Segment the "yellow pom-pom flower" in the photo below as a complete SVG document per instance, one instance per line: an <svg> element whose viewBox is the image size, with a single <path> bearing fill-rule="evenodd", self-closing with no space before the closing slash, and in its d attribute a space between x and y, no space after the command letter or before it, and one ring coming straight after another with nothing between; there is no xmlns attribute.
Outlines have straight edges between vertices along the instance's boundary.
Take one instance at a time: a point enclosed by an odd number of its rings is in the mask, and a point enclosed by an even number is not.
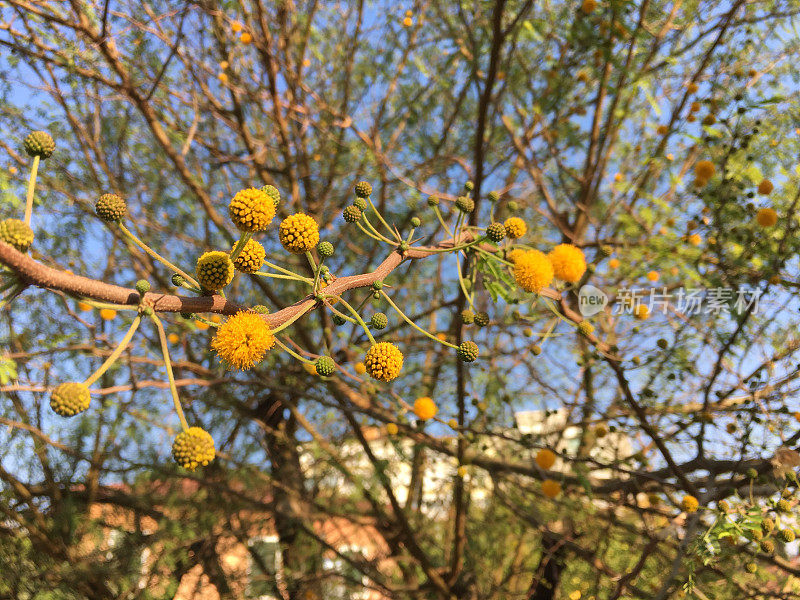
<svg viewBox="0 0 800 600"><path fill-rule="evenodd" d="M699 246L701 244L702 240L701 236L698 234L693 234L687 237L689 243L695 246Z"/></svg>
<svg viewBox="0 0 800 600"><path fill-rule="evenodd" d="M775 210L771 208L760 208L757 212L756 216L756 220L758 224L762 227L771 227L776 224L778 220L778 216Z"/></svg>
<svg viewBox="0 0 800 600"><path fill-rule="evenodd" d="M656 282L660 279L660 274L656 271L651 271L647 273L647 279L652 282Z"/></svg>
<svg viewBox="0 0 800 600"><path fill-rule="evenodd" d="M227 253L220 251L205 252L198 260L196 267L196 272L198 281L203 289L213 292L219 291L232 281L234 274L234 265Z"/></svg>
<svg viewBox="0 0 800 600"><path fill-rule="evenodd" d="M265 251L262 245L258 242L250 239L233 262L235 268L242 272L251 274L260 270L264 263L265 259Z"/></svg>
<svg viewBox="0 0 800 600"><path fill-rule="evenodd" d="M398 377L402 369L403 363L403 356L401 352L394 344L387 342L381 342L372 346L368 351L364 360L366 371L373 378L381 381L388 382L393 380Z"/></svg>
<svg viewBox="0 0 800 600"><path fill-rule="evenodd" d="M619 268L620 264L621 264L619 260L615 258L611 258L613 259L610 259L608 264L609 268L614 269L615 269Z"/></svg>
<svg viewBox="0 0 800 600"><path fill-rule="evenodd" d="M525 291L538 293L552 282L554 274L553 266L548 257L538 250L531 250L515 257L513 273L517 284Z"/></svg>
<svg viewBox="0 0 800 600"><path fill-rule="evenodd" d="M574 283L578 282L586 270L586 263L583 251L571 244L561 244L552 249L548 256L552 265L555 277L562 280L570 283Z"/></svg>
<svg viewBox="0 0 800 600"><path fill-rule="evenodd" d="M398 433L399 429L396 423L388 423L386 426L386 431L388 435L395 435Z"/></svg>
<svg viewBox="0 0 800 600"><path fill-rule="evenodd" d="M550 450L545 448L538 451L535 457L535 461L539 467L545 470L548 470L552 468L556 460L556 456L554 452Z"/></svg>
<svg viewBox="0 0 800 600"><path fill-rule="evenodd" d="M312 217L302 213L298 213L288 217L281 222L279 230L279 239L284 248L290 252L296 254L302 254L314 248L319 242L319 232L317 224Z"/></svg>
<svg viewBox="0 0 800 600"><path fill-rule="evenodd" d="M51 395L50 404L53 411L64 417L69 417L74 416L88 409L91 400L89 389L85 384L76 382L68 382L61 384L54 389Z"/></svg>
<svg viewBox="0 0 800 600"><path fill-rule="evenodd" d="M229 204L229 216L239 230L249 232L264 231L275 216L275 205L273 199L264 191L254 188L248 188L237 193Z"/></svg>
<svg viewBox="0 0 800 600"><path fill-rule="evenodd" d="M240 311L219 326L211 343L212 347L223 361L240 370L245 370L249 369L261 361L268 350L272 348L275 343L275 339L263 317L253 312Z"/></svg>
<svg viewBox="0 0 800 600"><path fill-rule="evenodd" d="M366 373L366 367L364 363L363 362L359 362L354 365L354 369L357 374L362 375Z"/></svg>
<svg viewBox="0 0 800 600"><path fill-rule="evenodd" d="M546 479L542 481L542 491L545 496L552 499L558 496L561 492L561 484L558 482L550 479Z"/></svg>
<svg viewBox="0 0 800 600"><path fill-rule="evenodd" d="M433 400L429 397L420 397L415 400L413 409L416 416L422 420L428 420L434 418L437 412L437 407Z"/></svg>
<svg viewBox="0 0 800 600"><path fill-rule="evenodd" d="M16 219L7 219L0 222L0 240L11 245L17 250L21 252L26 252L34 241L34 233L30 227L23 221Z"/></svg>
<svg viewBox="0 0 800 600"><path fill-rule="evenodd" d="M199 466L207 466L215 457L215 447L213 438L208 432L199 427L190 427L189 429L178 434L175 439L172 446L172 452L173 458L179 465L188 470L193 471Z"/></svg>
<svg viewBox="0 0 800 600"><path fill-rule="evenodd" d="M690 495L685 495L681 502L681 507L685 512L689 513L693 513L697 511L699 507L699 501L694 496Z"/></svg>
<svg viewBox="0 0 800 600"><path fill-rule="evenodd" d="M715 165L711 161L707 160L701 160L696 163L694 168L695 174L698 179L708 181L715 174L716 170Z"/></svg>
<svg viewBox="0 0 800 600"><path fill-rule="evenodd" d="M637 319L642 320L646 320L649 316L650 312L649 307L643 304L640 304L634 308L634 315Z"/></svg>
<svg viewBox="0 0 800 600"><path fill-rule="evenodd" d="M757 189L759 194L764 195L768 195L773 191L774 187L773 183L767 179L763 179L759 184Z"/></svg>
<svg viewBox="0 0 800 600"><path fill-rule="evenodd" d="M503 224L506 230L506 235L511 239L518 239L525 235L527 231L527 226L524 220L518 217L508 217Z"/></svg>
<svg viewBox="0 0 800 600"><path fill-rule="evenodd" d="M113 320L116 316L116 311L112 309L106 308L100 310L100 315L102 319L107 320Z"/></svg>

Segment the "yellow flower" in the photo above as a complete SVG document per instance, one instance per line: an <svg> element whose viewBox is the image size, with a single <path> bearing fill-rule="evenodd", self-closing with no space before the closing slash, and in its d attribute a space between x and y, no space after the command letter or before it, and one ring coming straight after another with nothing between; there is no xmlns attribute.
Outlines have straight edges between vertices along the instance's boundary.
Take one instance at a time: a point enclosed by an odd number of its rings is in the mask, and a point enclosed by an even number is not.
<svg viewBox="0 0 800 600"><path fill-rule="evenodd" d="M296 254L302 254L314 248L319 243L319 232L318 227L314 219L307 215L302 213L298 213L288 217L281 222L279 230L279 235L280 241L284 248L290 252Z"/></svg>
<svg viewBox="0 0 800 600"><path fill-rule="evenodd" d="M208 324L204 322L199 320L195 320L195 325L198 330L205 330L209 329L209 325Z"/></svg>
<svg viewBox="0 0 800 600"><path fill-rule="evenodd" d="M178 434L175 439L172 446L172 452L174 460L181 466L188 470L193 471L199 466L205 466L215 459L215 451L214 440L208 432L199 427L192 427Z"/></svg>
<svg viewBox="0 0 800 600"><path fill-rule="evenodd" d="M67 382L59 385L54 389L51 395L50 405L53 411L64 417L70 417L80 413L88 409L91 400L89 388L84 384L76 382Z"/></svg>
<svg viewBox="0 0 800 600"><path fill-rule="evenodd" d="M613 269L617 269L620 265L620 261L615 258L611 258L613 259L610 259L608 264L609 268Z"/></svg>
<svg viewBox="0 0 800 600"><path fill-rule="evenodd" d="M686 495L681 502L681 507L684 511L689 513L693 513L697 511L699 507L699 502L694 496L690 495Z"/></svg>
<svg viewBox="0 0 800 600"><path fill-rule="evenodd" d="M86 312L92 310L92 306L86 303L82 302L78 302L77 306L78 310L82 312Z"/></svg>
<svg viewBox="0 0 800 600"><path fill-rule="evenodd" d="M433 400L429 397L421 397L416 399L413 409L416 416L422 420L428 420L434 417L437 412L437 407Z"/></svg>
<svg viewBox="0 0 800 600"><path fill-rule="evenodd" d="M688 239L689 243L695 246L699 246L701 244L702 240L701 236L698 234L693 234L688 237Z"/></svg>
<svg viewBox="0 0 800 600"><path fill-rule="evenodd" d="M508 217L503 224L506 230L507 237L511 239L518 239L525 235L527 231L527 226L524 220L518 217Z"/></svg>
<svg viewBox="0 0 800 600"><path fill-rule="evenodd" d="M387 434L391 435L395 435L397 434L399 430L398 426L394 423L388 423L386 426L386 430Z"/></svg>
<svg viewBox="0 0 800 600"><path fill-rule="evenodd" d="M234 32L238 32L242 30L243 27L241 23L239 22L233 22L232 25L232 29Z"/></svg>
<svg viewBox="0 0 800 600"><path fill-rule="evenodd" d="M649 316L650 312L648 306L643 304L639 304L634 310L634 315L637 319L642 320L646 320Z"/></svg>
<svg viewBox="0 0 800 600"><path fill-rule="evenodd" d="M514 262L514 276L517 283L523 290L537 293L549 285L552 281L554 274L553 266L548 257L538 250L531 250L516 256Z"/></svg>
<svg viewBox="0 0 800 600"><path fill-rule="evenodd" d="M697 92L699 88L698 84L693 82L687 85L687 91L692 94Z"/></svg>
<svg viewBox="0 0 800 600"><path fill-rule="evenodd" d="M552 265L555 277L564 281L572 283L578 282L586 270L586 262L582 250L571 244L561 244L552 249L548 256Z"/></svg>
<svg viewBox="0 0 800 600"><path fill-rule="evenodd" d="M711 161L707 160L702 160L697 162L694 168L696 177L701 180L705 180L707 182L714 175L716 170L715 165Z"/></svg>
<svg viewBox="0 0 800 600"><path fill-rule="evenodd" d="M660 276L658 272L656 271L651 271L647 273L647 279L652 282L656 282L659 280Z"/></svg>
<svg viewBox="0 0 800 600"><path fill-rule="evenodd" d="M100 315L102 319L106 320L110 320L114 319L116 315L116 311L112 309L106 308L100 310Z"/></svg>
<svg viewBox="0 0 800 600"><path fill-rule="evenodd" d="M381 342L374 345L368 350L364 361L367 373L375 379L386 382L391 381L399 376L403 365L403 356L401 352L394 344L387 342Z"/></svg>
<svg viewBox="0 0 800 600"><path fill-rule="evenodd" d="M583 0L581 7L581 9L585 14L589 14L593 12L597 7L597 0Z"/></svg>
<svg viewBox="0 0 800 600"><path fill-rule="evenodd" d="M411 17L405 17L403 21L403 25L406 27L411 27L413 23L413 21Z"/></svg>
<svg viewBox="0 0 800 600"><path fill-rule="evenodd" d="M542 490L543 494L549 498L554 498L558 496L561 492L561 487L560 483L550 479L546 479L542 481Z"/></svg>
<svg viewBox="0 0 800 600"><path fill-rule="evenodd" d="M275 339L263 317L253 312L240 311L229 319L218 328L211 344L220 358L230 365L240 370L247 370L262 360L267 350L273 347Z"/></svg>
<svg viewBox="0 0 800 600"><path fill-rule="evenodd" d="M770 194L774 190L774 186L770 180L764 178L759 184L757 189L759 194L766 195Z"/></svg>
<svg viewBox="0 0 800 600"><path fill-rule="evenodd" d="M763 227L770 227L774 226L777 222L778 216L775 210L771 208L761 208L757 211L756 220L759 225Z"/></svg>
<svg viewBox="0 0 800 600"><path fill-rule="evenodd" d="M264 231L275 216L275 203L267 193L255 188L248 188L237 193L229 204L229 214L234 224L242 231L253 232Z"/></svg>
<svg viewBox="0 0 800 600"><path fill-rule="evenodd" d="M240 253L233 262L235 268L242 272L251 274L257 272L263 266L265 259L265 251L262 245L258 242L251 239L244 246Z"/></svg>
<svg viewBox="0 0 800 600"><path fill-rule="evenodd" d="M179 342L180 341L180 337L176 334L174 333L170 333L167 337L169 343L175 344Z"/></svg>
<svg viewBox="0 0 800 600"><path fill-rule="evenodd" d="M213 292L218 291L230 283L234 275L234 265L227 253L220 251L211 251L205 253L198 258L196 268L197 279L203 289Z"/></svg>
<svg viewBox="0 0 800 600"><path fill-rule="evenodd" d="M354 365L354 369L357 374L362 375L366 373L366 367L364 363L363 362L359 362Z"/></svg>
<svg viewBox="0 0 800 600"><path fill-rule="evenodd" d="M243 32L240 37L241 42L244 44L248 44L252 42L252 35L248 32Z"/></svg>
<svg viewBox="0 0 800 600"><path fill-rule="evenodd" d="M219 79L221 83L226 84L228 81L228 77L226 73L222 72L218 74L218 79Z"/></svg>
<svg viewBox="0 0 800 600"><path fill-rule="evenodd" d="M535 461L539 467L545 470L549 470L555 464L556 456L554 452L548 449L542 449L537 452L535 457Z"/></svg>
<svg viewBox="0 0 800 600"><path fill-rule="evenodd" d="M466 466L462 465L457 468L457 473L458 477L463 478L467 475L468 471Z"/></svg>

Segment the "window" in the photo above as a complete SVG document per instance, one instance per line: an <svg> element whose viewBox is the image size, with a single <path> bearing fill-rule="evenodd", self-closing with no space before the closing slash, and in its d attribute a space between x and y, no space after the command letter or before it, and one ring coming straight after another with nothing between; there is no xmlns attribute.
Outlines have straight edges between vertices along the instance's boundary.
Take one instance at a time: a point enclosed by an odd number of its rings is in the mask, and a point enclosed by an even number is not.
<svg viewBox="0 0 800 600"><path fill-rule="evenodd" d="M325 570L331 572L330 583L326 592L326 600L361 600L368 597L368 588L369 580L356 566L364 560L364 549L356 546L346 546L339 549L339 554L332 557L324 559L323 566Z"/></svg>
<svg viewBox="0 0 800 600"><path fill-rule="evenodd" d="M281 565L280 547L277 536L266 536L252 539L248 543L249 557L249 563L247 576L247 598L254 600L276 600L279 596L275 585L276 575Z"/></svg>

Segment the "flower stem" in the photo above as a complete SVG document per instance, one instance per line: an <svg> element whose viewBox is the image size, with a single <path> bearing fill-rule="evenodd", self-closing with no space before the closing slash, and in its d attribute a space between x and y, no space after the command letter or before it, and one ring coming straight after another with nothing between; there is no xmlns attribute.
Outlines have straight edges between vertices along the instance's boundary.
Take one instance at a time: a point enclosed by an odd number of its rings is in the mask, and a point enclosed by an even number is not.
<svg viewBox="0 0 800 600"><path fill-rule="evenodd" d="M391 235L396 238L397 243L398 242L402 241L384 219L370 198L368 200L370 206L379 220Z"/></svg>
<svg viewBox="0 0 800 600"><path fill-rule="evenodd" d="M244 232L240 237L236 245L232 250L229 256L231 261L235 261L241 253L247 243L251 239L253 234L249 232Z"/></svg>
<svg viewBox="0 0 800 600"><path fill-rule="evenodd" d="M380 293L381 293L386 300L407 323L428 337L442 344L454 349L458 349L458 347L448 342L441 340L429 332L423 329L414 323L389 297L382 289Z"/></svg>
<svg viewBox="0 0 800 600"><path fill-rule="evenodd" d="M29 180L27 191L26 205L24 217L24 221L29 227L31 223L34 193L39 165L40 161L40 157L37 154L34 159Z"/></svg>
<svg viewBox="0 0 800 600"><path fill-rule="evenodd" d="M295 358L305 363L310 364L314 364L314 361L303 357L289 348L289 347L280 341L279 339L275 338L275 342L285 351Z"/></svg>
<svg viewBox="0 0 800 600"><path fill-rule="evenodd" d="M113 364L119 357L129 344L133 336L138 328L141 321L141 315L136 315L128 331L115 349L98 369L88 378L83 383L88 387L93 385Z"/></svg>
<svg viewBox="0 0 800 600"><path fill-rule="evenodd" d="M174 406L180 420L183 431L188 431L189 426L185 418L179 398L177 389L175 382L169 354L169 349L165 332L161 322L155 314L152 314L151 317L157 328L164 362L167 372L169 384Z"/></svg>
<svg viewBox="0 0 800 600"><path fill-rule="evenodd" d="M121 223L119 223L120 230L126 235L127 235L132 242L138 246L154 259L160 262L180 275L189 283L199 289L200 287L198 282L184 271L160 255L149 247L130 231Z"/></svg>
<svg viewBox="0 0 800 600"><path fill-rule="evenodd" d="M377 343L375 340L368 327L359 314L350 304L340 297L332 296L333 295L325 297L335 298L341 301L354 317L356 320L362 327L373 345Z"/></svg>
<svg viewBox="0 0 800 600"><path fill-rule="evenodd" d="M304 315L305 313L301 311L289 320L282 324L271 332L273 335L287 328L296 321Z"/></svg>

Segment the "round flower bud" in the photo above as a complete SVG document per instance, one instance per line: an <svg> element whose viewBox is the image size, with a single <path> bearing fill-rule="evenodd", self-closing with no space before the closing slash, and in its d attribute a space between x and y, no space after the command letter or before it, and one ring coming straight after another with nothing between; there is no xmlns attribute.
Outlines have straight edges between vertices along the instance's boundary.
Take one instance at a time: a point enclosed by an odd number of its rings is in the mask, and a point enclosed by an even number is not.
<svg viewBox="0 0 800 600"><path fill-rule="evenodd" d="M767 554L772 554L775 548L774 544L770 539L765 539L760 542L760 547L761 551Z"/></svg>
<svg viewBox="0 0 800 600"><path fill-rule="evenodd" d="M370 183L365 181L361 181L356 183L354 187L354 191L355 195L359 198L367 198L371 195L372 191L372 187Z"/></svg>
<svg viewBox="0 0 800 600"><path fill-rule="evenodd" d="M370 324L372 328L377 329L384 329L388 324L388 318L384 313L378 312L372 316Z"/></svg>
<svg viewBox="0 0 800 600"><path fill-rule="evenodd" d="M253 274L260 270L264 263L266 254L262 245L258 242L251 239L244 246L239 254L233 262L235 269L245 273Z"/></svg>
<svg viewBox="0 0 800 600"><path fill-rule="evenodd" d="M50 405L53 411L64 417L69 417L74 416L88 409L91 399L88 387L82 383L74 382L63 383L56 387L51 394Z"/></svg>
<svg viewBox="0 0 800 600"><path fill-rule="evenodd" d="M435 207L439 205L439 200L437 196L433 195L432 195L428 197L427 202L430 207Z"/></svg>
<svg viewBox="0 0 800 600"><path fill-rule="evenodd" d="M55 143L50 134L44 131L33 131L24 140L23 146L27 154L33 157L38 156L42 159L46 159L51 156L55 149Z"/></svg>
<svg viewBox="0 0 800 600"><path fill-rule="evenodd" d="M261 188L261 191L268 195L273 201L275 207L276 209L280 201L280 193L278 189L274 186L270 185L266 185Z"/></svg>
<svg viewBox="0 0 800 600"><path fill-rule="evenodd" d="M312 217L302 213L297 213L288 217L281 222L279 229L279 238L281 243L285 249L294 254L302 254L311 250L319 243L319 232L317 224Z"/></svg>
<svg viewBox="0 0 800 600"><path fill-rule="evenodd" d="M770 180L764 178L759 184L757 188L759 194L764 195L768 195L774 190L774 186Z"/></svg>
<svg viewBox="0 0 800 600"><path fill-rule="evenodd" d="M268 314L269 312L269 308L264 305L254 305L251 310L259 314Z"/></svg>
<svg viewBox="0 0 800 600"><path fill-rule="evenodd" d="M711 161L707 160L701 160L696 163L694 168L696 177L701 180L707 181L714 175L716 171L716 167Z"/></svg>
<svg viewBox="0 0 800 600"><path fill-rule="evenodd" d="M505 226L501 223L496 222L489 225L486 230L486 234L489 239L494 242L499 242L503 240L506 236L506 230Z"/></svg>
<svg viewBox="0 0 800 600"><path fill-rule="evenodd" d="M336 370L336 366L332 358L326 356L322 356L317 359L315 363L315 369L317 374L321 376L328 377L334 374Z"/></svg>
<svg viewBox="0 0 800 600"><path fill-rule="evenodd" d="M479 312L475 314L474 320L475 324L480 327L484 327L488 325L490 321L489 315L485 312Z"/></svg>
<svg viewBox="0 0 800 600"><path fill-rule="evenodd" d="M754 562L750 562L745 565L745 569L750 573L752 574L756 573L758 569L758 565Z"/></svg>
<svg viewBox="0 0 800 600"><path fill-rule="evenodd" d="M275 216L275 201L267 192L254 188L249 188L240 191L234 196L229 205L229 214L232 221L239 230L249 232L264 231Z"/></svg>
<svg viewBox="0 0 800 600"><path fill-rule="evenodd" d="M198 260L196 267L197 279L203 289L213 292L220 290L230 283L234 275L234 265L227 253L219 251L205 252Z"/></svg>
<svg viewBox="0 0 800 600"><path fill-rule="evenodd" d="M537 345L533 345L531 348L531 351L534 356L536 356L540 355L542 351L541 347Z"/></svg>
<svg viewBox="0 0 800 600"><path fill-rule="evenodd" d="M95 206L95 211L98 217L107 222L116 222L120 221L126 216L127 208L125 200L118 195L109 193L101 195L98 199Z"/></svg>
<svg viewBox="0 0 800 600"><path fill-rule="evenodd" d="M588 336L594 332L594 326L590 322L586 321L581 321L578 325L578 330L583 336Z"/></svg>
<svg viewBox="0 0 800 600"><path fill-rule="evenodd" d="M518 217L510 217L503 223L507 236L511 239L518 239L525 235L527 228L525 221Z"/></svg>
<svg viewBox="0 0 800 600"><path fill-rule="evenodd" d="M464 185L464 190L468 192L472 191L474 188L474 183L471 181L467 181Z"/></svg>
<svg viewBox="0 0 800 600"><path fill-rule="evenodd" d="M0 222L0 240L12 246L20 252L26 252L31 245L34 239L34 233L30 227L23 221L18 219L7 219Z"/></svg>
<svg viewBox="0 0 800 600"><path fill-rule="evenodd" d="M145 280L141 279L136 282L135 287L138 293L142 296L151 289L150 283Z"/></svg>
<svg viewBox="0 0 800 600"><path fill-rule="evenodd" d="M542 491L545 496L552 499L558 496L561 492L561 484L558 482L550 479L546 479L542 481Z"/></svg>
<svg viewBox="0 0 800 600"><path fill-rule="evenodd" d="M464 341L459 346L457 350L457 357L464 362L473 362L479 357L479 350L477 345L471 341Z"/></svg>
<svg viewBox="0 0 800 600"><path fill-rule="evenodd" d="M601 246L600 250L603 256L608 257L613 253L613 247L609 245L605 245Z"/></svg>
<svg viewBox="0 0 800 600"><path fill-rule="evenodd" d="M767 517L762 521L761 525L761 529L766 533L770 533L775 527L775 523L773 519Z"/></svg>
<svg viewBox="0 0 800 600"><path fill-rule="evenodd" d="M333 256L334 252L334 247L332 243L327 241L323 241L318 244L317 249L319 255L326 258Z"/></svg>
<svg viewBox="0 0 800 600"><path fill-rule="evenodd" d="M362 211L356 206L352 205L345 208L342 215L344 220L349 223L354 223L360 220L362 215Z"/></svg>
<svg viewBox="0 0 800 600"><path fill-rule="evenodd" d="M488 197L491 202L497 202L499 199L499 194L497 191L493 191L489 193Z"/></svg>
<svg viewBox="0 0 800 600"><path fill-rule="evenodd" d="M173 458L179 465L188 470L193 471L199 466L205 466L215 459L215 448L214 441L210 434L200 427L192 427L178 434L175 439L172 446L172 452Z"/></svg>
<svg viewBox="0 0 800 600"><path fill-rule="evenodd" d="M365 211L367 209L368 205L367 200L363 198L357 197L356 197L353 203L353 205L360 209L361 211Z"/></svg>
<svg viewBox="0 0 800 600"><path fill-rule="evenodd" d="M375 379L386 382L391 381L399 376L403 363L403 356L401 352L394 344L387 342L381 342L372 346L368 351L365 357L364 363L368 374Z"/></svg>
<svg viewBox="0 0 800 600"><path fill-rule="evenodd" d="M418 217L414 217L411 219L411 223L412 227L416 228L420 226L421 224L421 222L419 218Z"/></svg>
<svg viewBox="0 0 800 600"><path fill-rule="evenodd" d="M791 511L791 505L789 501L785 499L780 499L777 503L776 508L779 512L788 513Z"/></svg>
<svg viewBox="0 0 800 600"><path fill-rule="evenodd" d="M171 280L172 284L178 287L182 286L185 282L185 278L181 275L176 273L171 276Z"/></svg>
<svg viewBox="0 0 800 600"><path fill-rule="evenodd" d="M513 212L517 211L519 208L519 206L517 202L513 200L510 200L507 205L509 210Z"/></svg>
<svg viewBox="0 0 800 600"><path fill-rule="evenodd" d="M464 324L472 324L475 320L475 314L470 309L466 309L461 312L461 319Z"/></svg>
<svg viewBox="0 0 800 600"><path fill-rule="evenodd" d="M790 543L795 540L796 535L794 531L790 529L783 529L778 532L778 536L782 541L786 543Z"/></svg>
<svg viewBox="0 0 800 600"><path fill-rule="evenodd" d="M470 198L465 196L461 196L456 199L455 207L462 212L466 213L470 213L474 210L475 206L475 202Z"/></svg>
<svg viewBox="0 0 800 600"><path fill-rule="evenodd" d="M556 460L556 456L554 452L549 449L545 448L538 451L535 457L535 461L541 469L548 470L552 468Z"/></svg>

